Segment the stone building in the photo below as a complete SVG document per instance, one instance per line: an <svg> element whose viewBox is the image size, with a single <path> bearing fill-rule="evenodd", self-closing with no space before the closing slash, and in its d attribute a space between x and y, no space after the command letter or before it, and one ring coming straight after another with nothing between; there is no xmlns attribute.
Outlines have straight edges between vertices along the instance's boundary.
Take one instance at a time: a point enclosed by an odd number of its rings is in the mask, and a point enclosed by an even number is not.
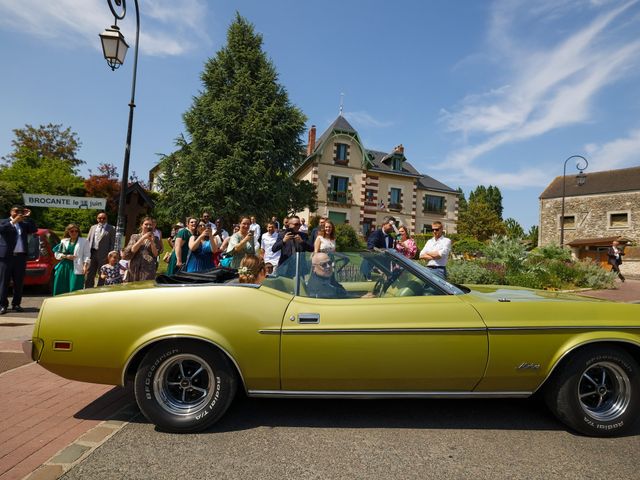
<svg viewBox="0 0 640 480"><path fill-rule="evenodd" d="M310 128L306 159L294 174L298 179L311 181L317 188L319 209L315 212L304 211L297 214L306 218L312 215L325 215L335 223L348 223L365 236L380 225L383 217L391 215L410 228L412 232L422 233L430 231L432 222L438 220L442 222L446 231L450 233L456 233L458 206L458 192L433 178L420 173L406 160L403 145L399 145L390 152L383 152L365 149L357 132L343 116L339 116L316 141L316 127Z"/></svg>
<svg viewBox="0 0 640 480"><path fill-rule="evenodd" d="M624 245L626 254L621 269L623 273L640 275L640 253L636 247L640 242L640 167L598 172L586 174L585 184L579 187L572 176L566 175L565 193L564 244L572 248L573 256L580 258L591 258L606 265L606 250L613 240L618 240ZM541 246L560 243L563 176L555 178L540 195L540 213L539 242Z"/></svg>

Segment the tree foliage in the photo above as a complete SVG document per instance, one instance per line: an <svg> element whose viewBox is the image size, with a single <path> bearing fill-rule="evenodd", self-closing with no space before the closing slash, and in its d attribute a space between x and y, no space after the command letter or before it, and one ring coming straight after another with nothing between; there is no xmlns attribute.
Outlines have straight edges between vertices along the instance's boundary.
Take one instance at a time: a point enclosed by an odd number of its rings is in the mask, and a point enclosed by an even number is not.
<svg viewBox="0 0 640 480"><path fill-rule="evenodd" d="M90 176L84 180L84 188L88 197L104 198L107 200L106 205L106 212L110 219L111 223L115 223L117 215L118 198L120 190L120 181L118 175L117 168L113 164L105 163L100 163L98 167L98 172L94 173L90 170Z"/></svg>
<svg viewBox="0 0 640 480"><path fill-rule="evenodd" d="M493 208L487 203L480 201L470 201L467 210L459 216L457 228L459 234L467 235L475 238L481 241L487 240L494 235L501 235L505 233L505 226Z"/></svg>
<svg viewBox="0 0 640 480"><path fill-rule="evenodd" d="M500 189L496 186L491 186L487 187L480 185L474 190L470 192L468 204L480 202L485 203L491 207L501 221L502 219L503 208L502 203L502 195Z"/></svg>
<svg viewBox="0 0 640 480"><path fill-rule="evenodd" d="M299 182L291 177L292 170L301 162L302 145L300 138L304 128L305 117L301 111L290 103L286 90L279 84L276 70L262 49L262 38L244 18L238 15L227 32L227 45L205 64L201 77L203 89L183 117L189 137L177 139L178 150L161 161L160 186L163 192L159 208L163 215L176 218L206 209L232 220L244 213L254 214L261 220L310 207L315 210L315 187L308 182Z"/></svg>
<svg viewBox="0 0 640 480"><path fill-rule="evenodd" d="M68 127L64 130L62 124L49 124L36 128L28 124L23 128L13 130L15 138L11 143L15 150L3 158L8 165L19 159L27 159L36 160L42 158L56 159L67 164L74 170L84 162L76 157L81 144L77 134Z"/></svg>
<svg viewBox="0 0 640 480"><path fill-rule="evenodd" d="M458 197L458 213L459 215L463 213L467 210L468 206L468 203L465 197L465 195L461 187L457 187Z"/></svg>
<svg viewBox="0 0 640 480"><path fill-rule="evenodd" d="M514 219L510 217L504 220L505 231L506 235L510 238L517 239L521 239L525 236L524 231L521 225Z"/></svg>

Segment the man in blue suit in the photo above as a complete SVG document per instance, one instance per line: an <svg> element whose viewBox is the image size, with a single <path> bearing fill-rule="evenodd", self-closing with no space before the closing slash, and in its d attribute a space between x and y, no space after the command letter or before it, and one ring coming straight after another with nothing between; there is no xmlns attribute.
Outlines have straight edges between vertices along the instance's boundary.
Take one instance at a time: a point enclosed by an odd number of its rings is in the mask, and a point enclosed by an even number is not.
<svg viewBox="0 0 640 480"><path fill-rule="evenodd" d="M372 232L367 241L367 249L372 250L375 248L380 248L385 249L394 247L394 238L390 235L394 230L395 217L387 216L383 218L381 227L373 232Z"/></svg>
<svg viewBox="0 0 640 480"><path fill-rule="evenodd" d="M37 232L37 225L28 218L32 212L28 209L20 206L13 206L10 212L10 217L0 221L0 315L6 314L8 307L8 290L9 284L13 279L13 288L12 309L17 312L23 312L21 305L24 279L27 257L28 235Z"/></svg>

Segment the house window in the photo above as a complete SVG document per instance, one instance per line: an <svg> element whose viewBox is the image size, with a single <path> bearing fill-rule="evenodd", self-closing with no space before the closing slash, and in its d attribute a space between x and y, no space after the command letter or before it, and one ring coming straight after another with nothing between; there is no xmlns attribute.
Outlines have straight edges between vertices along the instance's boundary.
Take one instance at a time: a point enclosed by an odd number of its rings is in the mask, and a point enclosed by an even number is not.
<svg viewBox="0 0 640 480"><path fill-rule="evenodd" d="M432 225L430 224L423 224L422 231L423 235L424 234L432 233L433 231Z"/></svg>
<svg viewBox="0 0 640 480"><path fill-rule="evenodd" d="M348 144L336 143L335 146L335 157L334 159L336 163L344 163L346 164L348 160Z"/></svg>
<svg viewBox="0 0 640 480"><path fill-rule="evenodd" d="M402 158L396 157L394 157L392 161L392 169L395 171L402 171Z"/></svg>
<svg viewBox="0 0 640 480"><path fill-rule="evenodd" d="M399 188L391 188L390 191L390 200L389 209L396 210L401 210L402 207L401 202L401 189Z"/></svg>
<svg viewBox="0 0 640 480"><path fill-rule="evenodd" d="M627 228L629 225L628 213L610 213L609 216L609 228Z"/></svg>
<svg viewBox="0 0 640 480"><path fill-rule="evenodd" d="M425 195L424 200L424 210L423 208L424 213L434 213L443 214L445 211L445 197L429 195Z"/></svg>
<svg viewBox="0 0 640 480"><path fill-rule="evenodd" d="M564 229L574 229L576 228L575 215L565 215L564 218Z"/></svg>
<svg viewBox="0 0 640 480"><path fill-rule="evenodd" d="M331 176L329 184L328 196L328 200L333 202L344 203L346 204L348 199L348 189L349 179L346 177L335 176Z"/></svg>

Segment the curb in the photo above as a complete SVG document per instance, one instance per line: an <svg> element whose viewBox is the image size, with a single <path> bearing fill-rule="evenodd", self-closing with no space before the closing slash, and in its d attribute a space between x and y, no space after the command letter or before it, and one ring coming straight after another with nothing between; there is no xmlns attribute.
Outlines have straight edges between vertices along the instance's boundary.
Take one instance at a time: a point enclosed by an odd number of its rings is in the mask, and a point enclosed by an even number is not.
<svg viewBox="0 0 640 480"><path fill-rule="evenodd" d="M59 451L34 471L22 478L24 480L56 480L84 460L125 426L129 424L129 422L141 414L136 405L133 403L124 407L113 414L111 419L102 422L84 434L72 443L65 447ZM127 418L129 420L116 420L112 418L120 416Z"/></svg>

